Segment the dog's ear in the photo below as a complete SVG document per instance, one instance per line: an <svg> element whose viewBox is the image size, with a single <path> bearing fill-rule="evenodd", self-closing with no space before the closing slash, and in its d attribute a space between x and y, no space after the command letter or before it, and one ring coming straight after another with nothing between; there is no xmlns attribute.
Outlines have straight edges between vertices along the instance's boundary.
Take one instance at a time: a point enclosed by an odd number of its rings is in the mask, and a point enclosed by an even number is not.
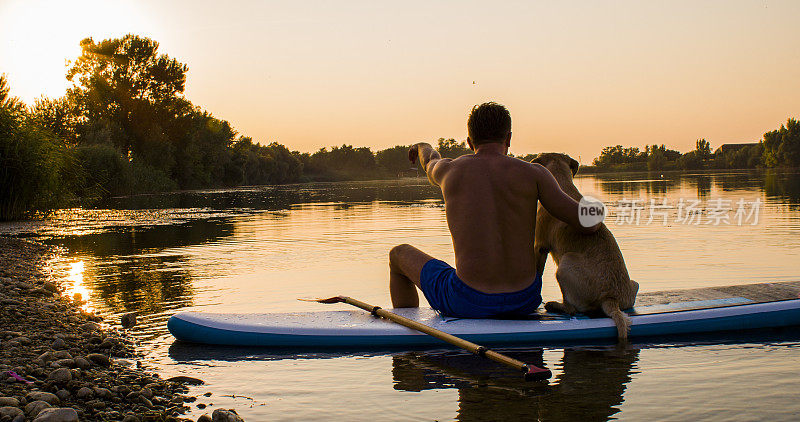
<svg viewBox="0 0 800 422"><path fill-rule="evenodd" d="M539 153L540 154L536 154L534 158L529 162L533 163L542 164L542 162L541 160L543 156L543 154Z"/></svg>
<svg viewBox="0 0 800 422"><path fill-rule="evenodd" d="M572 171L572 175L575 176L577 173L579 169L579 162L576 160L570 157L569 160L569 164Z"/></svg>

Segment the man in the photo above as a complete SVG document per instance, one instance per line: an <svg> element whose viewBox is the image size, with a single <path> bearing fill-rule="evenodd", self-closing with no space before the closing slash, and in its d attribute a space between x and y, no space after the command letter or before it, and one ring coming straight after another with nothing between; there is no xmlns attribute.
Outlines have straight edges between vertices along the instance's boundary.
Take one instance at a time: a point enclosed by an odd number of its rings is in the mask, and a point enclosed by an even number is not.
<svg viewBox="0 0 800 422"><path fill-rule="evenodd" d="M431 306L445 315L470 318L523 315L534 312L541 303L541 274L536 274L533 245L538 200L554 216L586 233L593 233L600 225L585 229L579 222L578 203L563 192L550 172L542 166L507 156L511 138L511 119L508 110L500 104L490 102L473 107L468 120L468 145L475 153L454 159L443 159L428 143L419 143L409 149L409 158L413 164L418 159L431 182L442 188L448 225L452 236L455 255L455 269L408 244L396 246L390 252L390 291L394 307L418 307L420 302L416 289L420 288Z"/></svg>

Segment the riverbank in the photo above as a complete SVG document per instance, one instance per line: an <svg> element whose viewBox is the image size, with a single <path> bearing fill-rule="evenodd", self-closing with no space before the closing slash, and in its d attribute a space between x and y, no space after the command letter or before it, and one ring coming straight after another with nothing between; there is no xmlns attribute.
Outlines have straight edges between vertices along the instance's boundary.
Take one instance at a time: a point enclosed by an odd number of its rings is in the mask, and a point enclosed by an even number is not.
<svg viewBox="0 0 800 422"><path fill-rule="evenodd" d="M24 240L0 237L0 352L0 421L126 421L190 421L184 415L197 397L187 395L188 389L183 383L200 381L189 378L164 380L157 374L140 369L139 355L124 330L104 323L101 317L81 310L80 299L62 296L60 288L43 269L43 263L58 253L55 248ZM241 421L235 412L223 409L213 411L213 421ZM202 415L197 421L212 421L208 415Z"/></svg>

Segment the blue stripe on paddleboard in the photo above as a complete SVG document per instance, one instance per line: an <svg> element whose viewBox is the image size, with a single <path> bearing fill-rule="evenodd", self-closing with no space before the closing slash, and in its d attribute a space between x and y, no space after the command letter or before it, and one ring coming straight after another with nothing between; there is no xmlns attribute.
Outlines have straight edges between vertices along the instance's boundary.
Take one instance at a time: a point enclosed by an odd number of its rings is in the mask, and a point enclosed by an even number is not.
<svg viewBox="0 0 800 422"><path fill-rule="evenodd" d="M640 315L658 313L669 312L682 310L703 309L752 303L755 301L741 297L733 297L731 298L678 302L654 305L638 306L628 312L634 315Z"/></svg>

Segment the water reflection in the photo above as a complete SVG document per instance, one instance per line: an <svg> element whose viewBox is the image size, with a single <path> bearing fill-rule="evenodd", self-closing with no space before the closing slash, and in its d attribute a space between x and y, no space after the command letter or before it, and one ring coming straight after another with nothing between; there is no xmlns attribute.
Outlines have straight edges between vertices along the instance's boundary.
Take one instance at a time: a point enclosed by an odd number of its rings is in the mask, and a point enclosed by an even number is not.
<svg viewBox="0 0 800 422"><path fill-rule="evenodd" d="M421 355L414 353L393 356L392 372L396 390L420 392L431 389L453 388L458 389L458 410L457 419L461 421L506 420L605 420L618 412L626 386L631 380L631 375L635 373L639 350L612 347L594 349L572 348L563 349L563 355L556 367L560 372L549 384L525 382L518 373L501 372L495 363L478 359L474 356L454 353ZM506 353L518 359L540 365L543 361L543 350L529 351L510 351Z"/></svg>
<svg viewBox="0 0 800 422"><path fill-rule="evenodd" d="M366 203L376 201L388 201L409 203L432 199L441 199L441 194L437 187L432 186L423 178L361 182L331 183L315 183L291 185L261 186L211 191L190 191L112 198L98 204L97 208L129 209L205 208L219 210L223 209L282 210L290 208L293 204L314 203L334 203L344 207L351 203Z"/></svg>
<svg viewBox="0 0 800 422"><path fill-rule="evenodd" d="M69 295L79 294L87 302L86 309L98 309L111 314L135 311L145 314L157 314L169 309L191 306L194 293L191 267L185 254L166 252L171 248L212 243L234 235L234 224L224 219L210 219L189 222L184 224L137 227L114 227L103 232L84 235L71 235L47 239L46 242L67 248L68 254L52 265L57 268L62 267L65 271L65 285Z"/></svg>
<svg viewBox="0 0 800 422"><path fill-rule="evenodd" d="M765 174L764 179L764 190L767 197L783 200L796 208L800 203L800 175L796 174L787 175L771 171Z"/></svg>
<svg viewBox="0 0 800 422"><path fill-rule="evenodd" d="M642 197L661 197L676 192L691 193L698 199L705 199L716 190L725 192L763 190L767 196L796 203L800 202L800 173L796 170L771 170L765 171L748 170L742 171L695 173L667 172L663 173L637 173L578 175L577 180L586 179L594 180L593 190L610 196L631 198Z"/></svg>

